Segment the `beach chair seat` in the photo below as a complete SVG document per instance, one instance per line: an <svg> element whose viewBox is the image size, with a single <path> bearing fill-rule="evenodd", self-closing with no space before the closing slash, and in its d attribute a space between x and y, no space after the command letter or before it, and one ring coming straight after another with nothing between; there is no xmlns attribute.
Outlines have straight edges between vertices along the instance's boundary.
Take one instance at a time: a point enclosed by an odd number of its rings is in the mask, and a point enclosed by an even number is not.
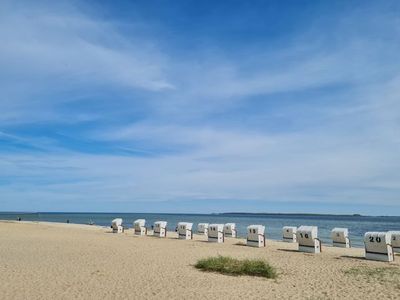
<svg viewBox="0 0 400 300"><path fill-rule="evenodd" d="M318 227L314 226L300 226L297 230L296 234L296 238L298 242L299 246L298 250L301 252L314 253L320 253L321 251L321 242L318 238Z"/></svg>
<svg viewBox="0 0 400 300"><path fill-rule="evenodd" d="M366 232L364 236L365 252L365 258L369 260L373 260L390 262L394 260L394 256L391 241L391 234L388 232Z"/></svg>
<svg viewBox="0 0 400 300"><path fill-rule="evenodd" d="M124 230L123 225L122 227L123 221L121 218L117 218L113 220L112 219L111 226L114 234L115 233L122 233Z"/></svg>
<svg viewBox="0 0 400 300"><path fill-rule="evenodd" d="M181 239L190 240L188 239L193 239L193 233L192 231L193 223L183 222L179 222L177 228L178 226L178 238Z"/></svg>
<svg viewBox="0 0 400 300"><path fill-rule="evenodd" d="M226 223L223 228L223 232L225 237L231 237L235 238L237 236L236 225L235 223Z"/></svg>
<svg viewBox="0 0 400 300"><path fill-rule="evenodd" d="M134 233L135 235L142 236L147 235L147 228L145 227L145 223L146 223L145 219L138 219L133 222Z"/></svg>
<svg viewBox="0 0 400 300"><path fill-rule="evenodd" d="M349 248L351 247L350 242L348 230L347 228L333 228L331 232L331 236L333 244L334 247Z"/></svg>
<svg viewBox="0 0 400 300"><path fill-rule="evenodd" d="M296 235L297 231L297 227L293 226L284 226L282 229L282 239L284 242L288 242L293 243L297 241Z"/></svg>
<svg viewBox="0 0 400 300"><path fill-rule="evenodd" d="M266 243L265 234L265 226L261 225L251 225L247 227L247 237L246 242L247 246L256 247L265 247Z"/></svg>
<svg viewBox="0 0 400 300"><path fill-rule="evenodd" d="M153 235L159 237L166 237L167 235L167 222L165 221L156 221L154 224L154 226Z"/></svg>
<svg viewBox="0 0 400 300"><path fill-rule="evenodd" d="M222 224L210 224L208 230L208 241L210 242L223 243L224 241L224 233L223 229L224 225Z"/></svg>
<svg viewBox="0 0 400 300"><path fill-rule="evenodd" d="M199 234L206 235L207 237L208 233L208 229L209 225L208 223L199 223L197 227L197 230Z"/></svg>
<svg viewBox="0 0 400 300"><path fill-rule="evenodd" d="M391 237L391 242L393 250L393 252L398 253L400 253L400 231L389 231L389 233Z"/></svg>

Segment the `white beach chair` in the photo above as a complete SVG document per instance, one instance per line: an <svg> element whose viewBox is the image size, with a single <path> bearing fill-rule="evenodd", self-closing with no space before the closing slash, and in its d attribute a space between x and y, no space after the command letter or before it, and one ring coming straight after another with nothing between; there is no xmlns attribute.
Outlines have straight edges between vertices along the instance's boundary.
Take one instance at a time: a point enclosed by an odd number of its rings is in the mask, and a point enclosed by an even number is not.
<svg viewBox="0 0 400 300"><path fill-rule="evenodd" d="M154 224L154 226L153 235L159 237L166 237L167 233L167 222L165 221L156 221Z"/></svg>
<svg viewBox="0 0 400 300"><path fill-rule="evenodd" d="M179 222L178 225L178 238L181 239L190 240L188 239L193 239L193 235L192 231L193 223L183 222Z"/></svg>
<svg viewBox="0 0 400 300"><path fill-rule="evenodd" d="M297 230L296 237L299 245L299 249L298 250L302 252L315 253L320 253L321 251L321 242L318 238L318 227L314 226L300 226Z"/></svg>
<svg viewBox="0 0 400 300"><path fill-rule="evenodd" d="M333 246L336 247L346 248L350 248L350 241L349 237L348 230L347 228L333 228L331 232L331 237L333 242Z"/></svg>
<svg viewBox="0 0 400 300"><path fill-rule="evenodd" d="M247 240L246 242L247 246L258 247L265 247L266 242L265 235L265 226L261 225L251 225L247 227Z"/></svg>
<svg viewBox="0 0 400 300"><path fill-rule="evenodd" d="M391 237L391 242L393 250L393 252L398 253L400 253L400 231L389 231L389 233Z"/></svg>
<svg viewBox="0 0 400 300"><path fill-rule="evenodd" d="M390 233L386 232L368 232L364 234L365 254L365 258L369 260L374 260L390 262L394 260L393 249L391 243L391 237Z"/></svg>
<svg viewBox="0 0 400 300"><path fill-rule="evenodd" d="M137 219L139 220L135 220L133 224L134 232L135 236L136 235L142 236L147 235L147 228L145 226L145 219Z"/></svg>
<svg viewBox="0 0 400 300"><path fill-rule="evenodd" d="M297 241L296 236L297 231L297 227L291 226L284 226L282 229L282 234L283 238L282 238L284 242L289 242L293 243Z"/></svg>
<svg viewBox="0 0 400 300"><path fill-rule="evenodd" d="M208 230L209 224L207 223L199 223L197 229L197 230L199 234L208 235Z"/></svg>
<svg viewBox="0 0 400 300"><path fill-rule="evenodd" d="M224 225L222 224L210 224L208 230L208 241L210 242L223 243L224 241L224 234L223 229Z"/></svg>
<svg viewBox="0 0 400 300"><path fill-rule="evenodd" d="M236 224L234 223L227 223L224 225L223 232L225 237L231 237L235 238L237 235L236 228Z"/></svg>
<svg viewBox="0 0 400 300"><path fill-rule="evenodd" d="M122 225L123 221L122 218L117 218L113 220L112 219L112 224L111 226L113 230L113 233L121 233L125 230L124 229Z"/></svg>

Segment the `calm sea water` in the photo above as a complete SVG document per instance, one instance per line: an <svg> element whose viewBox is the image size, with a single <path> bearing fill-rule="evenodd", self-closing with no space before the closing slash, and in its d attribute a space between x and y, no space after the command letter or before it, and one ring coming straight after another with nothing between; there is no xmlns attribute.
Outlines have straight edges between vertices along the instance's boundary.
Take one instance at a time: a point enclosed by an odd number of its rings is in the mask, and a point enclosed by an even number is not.
<svg viewBox="0 0 400 300"><path fill-rule="evenodd" d="M350 237L353 246L363 247L363 236L366 231L379 231L400 230L400 217L382 217L360 216L324 216L286 215L265 215L261 216L241 214L228 215L204 214L200 215L194 214L161 214L139 213L0 213L0 219L5 220L15 220L19 217L26 221L35 221L66 222L68 219L70 223L85 224L92 222L97 225L106 226L110 226L111 220L118 217L123 218L125 226L131 227L134 220L141 218L146 219L146 226L149 227L157 220L161 220L168 221L168 230L174 230L177 223L181 221L193 222L195 230L197 227L197 223L236 223L239 236L245 237L246 233L246 226L253 224L260 224L266 226L267 239L281 240L282 226L298 226L303 225L318 226L318 234L320 239L327 244L331 243L330 238L330 231L335 227L344 227L349 229Z"/></svg>

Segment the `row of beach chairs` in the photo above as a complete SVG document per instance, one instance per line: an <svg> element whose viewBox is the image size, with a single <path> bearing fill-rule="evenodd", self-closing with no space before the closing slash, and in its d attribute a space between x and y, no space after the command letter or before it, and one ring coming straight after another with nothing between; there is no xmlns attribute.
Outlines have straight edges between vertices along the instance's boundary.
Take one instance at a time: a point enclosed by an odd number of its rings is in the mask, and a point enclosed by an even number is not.
<svg viewBox="0 0 400 300"><path fill-rule="evenodd" d="M400 253L400 231L390 231L388 232L368 232L364 234L365 254L365 259L393 262L395 252ZM320 253L322 244L318 237L318 227L314 226L302 226L298 227L290 226L284 226L282 229L282 240L285 242L298 243L298 250L302 252L313 253ZM223 243L226 237L237 237L236 223L218 224L199 223L197 229L197 233L208 237L209 242ZM247 227L247 235L246 242L247 246L256 247L266 247L265 225L251 225ZM347 228L334 228L331 232L332 246L346 248L350 248L351 244ZM185 222L179 222L176 228L179 239L193 239L193 223ZM153 235L161 238L167 236L167 221L156 221L153 226ZM143 219L138 219L133 222L133 226L134 234L140 236L147 235L146 221ZM111 227L114 233L120 233L124 232L123 221L121 218L113 219Z"/></svg>

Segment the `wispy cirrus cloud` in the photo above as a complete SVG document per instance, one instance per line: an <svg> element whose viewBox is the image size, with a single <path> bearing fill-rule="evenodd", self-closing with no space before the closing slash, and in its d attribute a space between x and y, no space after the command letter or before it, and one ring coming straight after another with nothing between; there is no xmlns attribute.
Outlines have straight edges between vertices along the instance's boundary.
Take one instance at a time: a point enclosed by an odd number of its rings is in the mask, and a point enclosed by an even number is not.
<svg viewBox="0 0 400 300"><path fill-rule="evenodd" d="M108 89L139 90L155 92L174 88L165 75L166 57L146 37L135 37L135 29L133 24L132 34L129 38L119 33L117 24L102 21L81 13L76 7L69 5L61 6L64 10L55 4L44 6L40 4L22 6L4 1L0 21L0 36L2 43L0 50L1 77L3 84L0 106L3 113L0 117L1 122L24 123L47 120L54 121L65 118L58 111L64 103L80 101L89 95L93 95L92 89L100 89L106 85Z"/></svg>
<svg viewBox="0 0 400 300"><path fill-rule="evenodd" d="M73 87L77 85L94 84L100 85L105 83L111 85L157 91L174 87L167 80L163 71L165 60L162 53L150 42L143 37L135 38L135 28L129 38L120 34L115 24L94 19L75 10L65 13L58 11L54 14L50 11L33 9L29 6L14 10L3 10L0 33L3 43L0 54L1 62L8 74L23 77L51 80L58 78Z"/></svg>

